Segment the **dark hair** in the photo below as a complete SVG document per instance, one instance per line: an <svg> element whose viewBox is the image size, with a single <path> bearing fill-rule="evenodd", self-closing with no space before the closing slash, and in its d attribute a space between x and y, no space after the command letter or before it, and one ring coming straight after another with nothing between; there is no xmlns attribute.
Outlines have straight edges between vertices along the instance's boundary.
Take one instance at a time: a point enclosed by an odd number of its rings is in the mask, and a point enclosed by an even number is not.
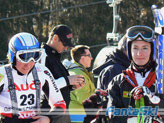
<svg viewBox="0 0 164 123"><path fill-rule="evenodd" d="M74 61L79 62L79 61L81 57L81 55L85 54L85 49L90 49L90 47L86 45L79 45L75 46L75 47L71 49L71 57Z"/></svg>

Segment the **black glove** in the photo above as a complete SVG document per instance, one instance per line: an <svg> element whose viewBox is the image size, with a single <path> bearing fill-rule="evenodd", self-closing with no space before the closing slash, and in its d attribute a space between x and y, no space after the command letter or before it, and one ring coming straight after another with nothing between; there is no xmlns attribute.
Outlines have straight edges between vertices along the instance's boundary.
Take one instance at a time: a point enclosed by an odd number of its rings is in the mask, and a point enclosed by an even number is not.
<svg viewBox="0 0 164 123"><path fill-rule="evenodd" d="M91 95L89 98L84 101L83 100L83 105L85 109L85 111L87 115L84 119L84 122L89 122L97 117L97 116L99 112L99 110L101 110L103 106L102 107L103 102L102 101L102 97L107 96L107 91L106 91L99 89L95 91L97 92L96 93Z"/></svg>
<svg viewBox="0 0 164 123"><path fill-rule="evenodd" d="M98 98L97 94L92 94L89 98L84 101L83 100L83 105L86 111L86 113L91 111L88 110L93 109L98 109L101 105L96 102L98 102Z"/></svg>
<svg viewBox="0 0 164 123"><path fill-rule="evenodd" d="M103 102L102 98L107 96L107 91L105 90L97 89L95 94L92 94L89 98L84 101L83 100L83 105L85 109L90 108L90 109L93 108L98 108L102 106L102 100Z"/></svg>
<svg viewBox="0 0 164 123"><path fill-rule="evenodd" d="M99 104L97 104L97 100L98 98L96 94L92 94L89 98L84 101L83 100L83 105L86 113L86 117L84 119L83 123L89 123L94 119L96 118L96 114L98 111Z"/></svg>

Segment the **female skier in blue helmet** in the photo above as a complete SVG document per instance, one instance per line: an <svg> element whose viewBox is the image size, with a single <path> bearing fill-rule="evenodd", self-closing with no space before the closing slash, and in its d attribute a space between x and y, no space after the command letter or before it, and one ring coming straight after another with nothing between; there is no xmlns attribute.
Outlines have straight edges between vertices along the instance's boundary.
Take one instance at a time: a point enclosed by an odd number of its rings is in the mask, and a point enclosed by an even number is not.
<svg viewBox="0 0 164 123"><path fill-rule="evenodd" d="M50 104L52 109L59 108L65 111L66 107L65 101L64 101L60 91L56 85L56 81L66 81L63 77L55 81L49 70L44 66L38 63L37 63L40 59L42 55L42 50L39 46L39 43L35 36L29 33L24 32L16 34L12 37L9 43L8 52L9 64L0 67L0 113L1 117L0 122L5 123L30 123L34 121L36 123L49 123L51 120L51 116L44 116L41 114L39 114L40 103L41 91L45 93Z"/></svg>
<svg viewBox="0 0 164 123"><path fill-rule="evenodd" d="M108 114L110 121L117 122L126 123L130 123L135 122L133 123L156 122L163 122L161 117L157 111L157 106L162 107L163 103L163 99L162 99L160 94L157 93L157 89L155 81L156 77L155 71L156 65L155 61L154 60L154 51L155 53L154 44L154 31L149 27L147 26L137 25L129 28L126 33L127 39L127 51L129 58L130 61L131 59L131 64L129 68L124 71L119 75L115 77L114 78L110 83L108 87L108 90L110 95L108 101L108 107L107 105ZM148 110L147 106L150 106L151 109L156 109L156 113L155 111L150 114L147 110ZM115 111L116 108L120 110L120 114L119 115L116 109Z"/></svg>

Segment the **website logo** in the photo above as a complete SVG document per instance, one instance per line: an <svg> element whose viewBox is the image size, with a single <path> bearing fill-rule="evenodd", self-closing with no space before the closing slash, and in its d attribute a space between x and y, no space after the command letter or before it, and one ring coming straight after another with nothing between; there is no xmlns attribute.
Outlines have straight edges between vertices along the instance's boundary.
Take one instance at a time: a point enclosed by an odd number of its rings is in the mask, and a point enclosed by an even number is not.
<svg viewBox="0 0 164 123"><path fill-rule="evenodd" d="M146 106L138 108L132 108L131 106L128 108L115 108L113 105L112 107L108 107L107 110L107 115L110 114L112 114L114 116L133 116L142 115L146 115L157 116L157 114L159 107L157 106L153 108L150 106Z"/></svg>

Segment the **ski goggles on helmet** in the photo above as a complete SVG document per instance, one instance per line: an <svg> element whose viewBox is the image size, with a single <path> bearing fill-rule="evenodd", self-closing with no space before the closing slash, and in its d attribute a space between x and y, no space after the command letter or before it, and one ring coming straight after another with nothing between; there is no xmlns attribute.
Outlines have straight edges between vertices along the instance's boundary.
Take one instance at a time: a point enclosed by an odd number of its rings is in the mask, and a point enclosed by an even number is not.
<svg viewBox="0 0 164 123"><path fill-rule="evenodd" d="M147 26L137 25L138 26L133 26L128 29L126 34L127 38L127 40L131 41L136 39L136 37L137 39L139 35L143 40L150 42L153 41L154 37L154 32L151 28Z"/></svg>
<svg viewBox="0 0 164 123"><path fill-rule="evenodd" d="M34 62L38 62L40 59L43 53L43 50L41 49L32 49L28 50L23 50L17 51L16 56L16 57L19 61L23 63L27 63L31 61L32 59Z"/></svg>

